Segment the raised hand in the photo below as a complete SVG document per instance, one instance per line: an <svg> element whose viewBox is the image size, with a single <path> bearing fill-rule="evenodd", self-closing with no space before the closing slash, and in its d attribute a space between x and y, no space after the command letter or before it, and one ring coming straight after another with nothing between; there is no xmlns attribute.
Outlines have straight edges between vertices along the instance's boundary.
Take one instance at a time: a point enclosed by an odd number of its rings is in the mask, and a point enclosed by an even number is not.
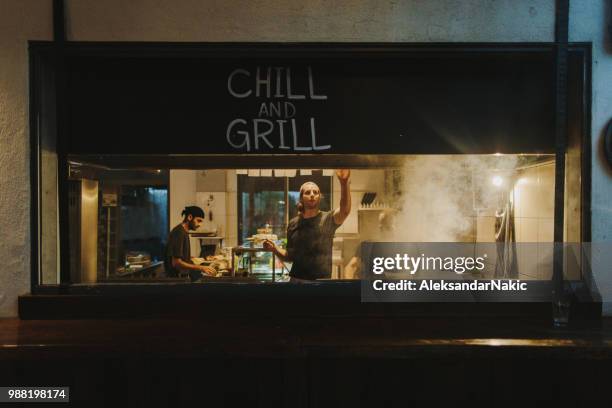
<svg viewBox="0 0 612 408"><path fill-rule="evenodd" d="M340 169L336 170L336 176L337 176L339 181L342 182L348 181L348 180L350 176L350 169Z"/></svg>

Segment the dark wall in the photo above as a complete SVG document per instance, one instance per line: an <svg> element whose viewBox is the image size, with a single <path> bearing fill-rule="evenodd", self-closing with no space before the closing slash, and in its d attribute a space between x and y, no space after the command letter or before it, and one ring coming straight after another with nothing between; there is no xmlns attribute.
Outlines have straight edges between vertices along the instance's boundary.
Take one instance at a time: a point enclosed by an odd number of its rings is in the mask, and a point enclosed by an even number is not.
<svg viewBox="0 0 612 408"><path fill-rule="evenodd" d="M247 153L247 146L233 147L228 140L228 127L235 118L245 120L229 130L231 143L238 146L245 140L242 131L249 133L249 153L547 153L554 152L553 62L551 53L545 49L513 51L451 52L443 50L391 51L381 47L358 51L350 49L300 52L299 46L270 49L254 46L238 52L223 50L213 54L200 50L189 55L153 56L90 55L70 57L67 62L69 119L68 153L94 154L99 153L145 154L194 153ZM254 81L259 67L261 79L265 80L270 67L270 98L264 85L258 98ZM252 93L245 98L232 96L228 89L228 78L235 69L242 69L232 78L231 87L238 94ZM303 100L288 97L287 73L290 68L292 95L304 95ZM292 118L299 148L318 147L322 150L295 150ZM255 125L264 137L255 142ZM279 115L273 110L276 106L284 111Z"/></svg>

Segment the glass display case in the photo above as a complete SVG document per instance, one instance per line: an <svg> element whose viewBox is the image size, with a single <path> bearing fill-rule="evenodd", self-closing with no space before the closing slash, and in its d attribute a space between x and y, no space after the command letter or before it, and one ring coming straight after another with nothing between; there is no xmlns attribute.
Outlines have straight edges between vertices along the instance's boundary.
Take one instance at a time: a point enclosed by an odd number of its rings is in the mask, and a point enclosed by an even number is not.
<svg viewBox="0 0 612 408"><path fill-rule="evenodd" d="M287 265L274 254L272 250L266 249L260 245L254 246L247 245L238 247L232 248L232 258L233 264L232 266L233 276L244 277L251 277L261 281L278 282L288 280L288 273L291 265Z"/></svg>

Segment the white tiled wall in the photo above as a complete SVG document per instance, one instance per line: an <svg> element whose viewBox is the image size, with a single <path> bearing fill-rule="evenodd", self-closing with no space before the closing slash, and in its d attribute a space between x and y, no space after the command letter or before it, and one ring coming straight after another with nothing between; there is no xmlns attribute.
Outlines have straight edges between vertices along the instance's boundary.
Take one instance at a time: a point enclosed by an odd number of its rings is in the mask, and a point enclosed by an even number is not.
<svg viewBox="0 0 612 408"><path fill-rule="evenodd" d="M211 232L216 231L218 236L226 236L226 225L227 221L226 216L226 191L198 191L196 194L196 205L200 206L205 212L205 219L199 230L203 232Z"/></svg>
<svg viewBox="0 0 612 408"><path fill-rule="evenodd" d="M213 194L217 203L217 207L222 205L222 208L217 208L216 213L217 221L221 229L220 235L224 237L223 246L237 246L237 222L238 218L237 207L237 176L235 170L208 170L206 177L199 178L198 183L198 190L203 192L208 191L212 188L217 189ZM223 194L223 198L216 199L219 194ZM197 196L209 194L199 192Z"/></svg>
<svg viewBox="0 0 612 408"><path fill-rule="evenodd" d="M550 279L552 275L552 264L554 221L554 201L555 167L553 161L526 169L519 172L519 181L514 189L515 199L515 219L517 243L529 243L529 245L521 245L519 253L519 273L523 278L542 279Z"/></svg>
<svg viewBox="0 0 612 408"><path fill-rule="evenodd" d="M523 279L550 279L552 272L552 260L554 221L554 187L555 167L553 161L524 169L518 171L516 183L513 192L515 215L515 230L518 253L518 263L519 277ZM476 218L476 242L495 242L495 220L494 211L484 210Z"/></svg>

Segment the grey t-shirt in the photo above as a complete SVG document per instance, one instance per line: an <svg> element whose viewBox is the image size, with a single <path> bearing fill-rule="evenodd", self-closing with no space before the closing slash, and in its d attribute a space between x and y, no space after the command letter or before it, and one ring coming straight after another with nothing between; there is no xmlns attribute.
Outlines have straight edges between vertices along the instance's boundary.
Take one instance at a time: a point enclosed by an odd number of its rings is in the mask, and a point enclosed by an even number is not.
<svg viewBox="0 0 612 408"><path fill-rule="evenodd" d="M165 263L164 261L167 276L174 277L178 277L180 271L172 266L172 258L174 257L179 258L188 263L192 263L189 236L181 224L179 224L170 231L166 250ZM197 270L188 270L192 281L196 280L201 277L201 272Z"/></svg>
<svg viewBox="0 0 612 408"><path fill-rule="evenodd" d="M301 279L311 280L331 277L332 259L332 249L333 239L336 229L341 225L336 225L333 216L333 212L329 212L321 211L317 216L305 219L300 216L293 218L289 223L287 230L287 249L289 258L293 263L290 273L290 276Z"/></svg>

